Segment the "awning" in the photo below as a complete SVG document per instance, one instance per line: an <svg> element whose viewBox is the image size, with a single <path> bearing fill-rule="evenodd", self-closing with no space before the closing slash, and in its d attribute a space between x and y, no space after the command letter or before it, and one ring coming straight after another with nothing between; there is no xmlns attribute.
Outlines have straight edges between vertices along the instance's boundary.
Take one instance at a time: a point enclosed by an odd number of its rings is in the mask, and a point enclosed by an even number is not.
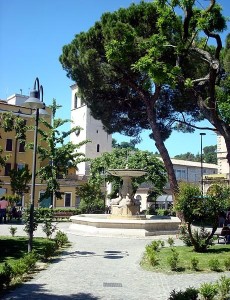
<svg viewBox="0 0 230 300"><path fill-rule="evenodd" d="M156 202L164 203L169 202L173 202L172 195L164 194L165 195L161 195L157 197Z"/></svg>

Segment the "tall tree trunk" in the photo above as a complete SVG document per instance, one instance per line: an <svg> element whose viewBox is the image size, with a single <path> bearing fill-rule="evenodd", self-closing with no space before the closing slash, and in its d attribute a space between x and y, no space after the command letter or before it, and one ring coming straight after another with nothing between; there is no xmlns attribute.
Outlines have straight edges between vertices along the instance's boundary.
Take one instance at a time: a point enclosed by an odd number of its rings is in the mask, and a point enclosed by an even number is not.
<svg viewBox="0 0 230 300"><path fill-rule="evenodd" d="M177 194L178 190L178 184L173 167L173 165L167 149L161 136L161 134L158 125L156 121L156 117L155 112L151 107L147 107L147 110L148 120L150 124L152 131L153 136L155 143L156 146L161 156L165 166L168 176L168 178L173 197L173 201L175 201L175 195Z"/></svg>

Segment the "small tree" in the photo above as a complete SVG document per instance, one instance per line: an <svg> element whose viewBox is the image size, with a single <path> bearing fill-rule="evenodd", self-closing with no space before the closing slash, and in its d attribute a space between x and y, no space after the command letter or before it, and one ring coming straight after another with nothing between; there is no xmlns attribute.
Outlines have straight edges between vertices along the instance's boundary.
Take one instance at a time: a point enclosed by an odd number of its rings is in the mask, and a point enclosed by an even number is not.
<svg viewBox="0 0 230 300"><path fill-rule="evenodd" d="M15 168L10 171L11 187L12 192L16 194L21 198L23 193L27 191L28 189L28 183L30 182L31 178L32 177L30 173L27 164L25 167L19 170L15 169Z"/></svg>
<svg viewBox="0 0 230 300"><path fill-rule="evenodd" d="M41 140L45 142L45 148L39 145L38 148L39 159L42 161L49 161L38 170L40 178L42 182L46 182L47 186L46 191L41 199L48 197L51 197L53 207L55 207L55 198L61 198L60 187L59 183L58 178L63 178L66 176L69 166L73 167L77 169L77 164L83 161L87 161L83 153L76 152L83 144L88 142L87 140L82 142L78 144L74 144L70 142L66 142L66 139L71 133L82 130L79 126L74 126L71 130L67 132L63 132L58 129L62 126L71 120L65 119L55 118L57 109L62 106L57 105L55 98L53 99L53 103L50 108L51 108L53 119L52 125L45 120L41 118L41 122L46 126L47 130L43 131L39 128L39 133L41 136ZM33 149L33 144L29 144L29 148Z"/></svg>
<svg viewBox="0 0 230 300"><path fill-rule="evenodd" d="M187 224L188 233L192 244L194 246L194 250L198 252L203 252L207 249L214 234L218 226L218 218L220 213L227 208L228 202L229 197L227 192L228 188L223 187L216 184L211 187L207 195L203 197L199 188L199 187L190 183L180 183L179 187L179 191L177 195L177 200L176 204L175 209L183 214L183 219ZM192 223L198 219L204 222L210 224L212 228L211 232L205 232L201 230L200 235L198 231L192 231Z"/></svg>
<svg viewBox="0 0 230 300"><path fill-rule="evenodd" d="M82 213L89 213L102 212L104 208L104 197L99 184L93 183L87 183L82 186L76 188L76 192L78 196L79 196L81 200L80 205L79 207Z"/></svg>

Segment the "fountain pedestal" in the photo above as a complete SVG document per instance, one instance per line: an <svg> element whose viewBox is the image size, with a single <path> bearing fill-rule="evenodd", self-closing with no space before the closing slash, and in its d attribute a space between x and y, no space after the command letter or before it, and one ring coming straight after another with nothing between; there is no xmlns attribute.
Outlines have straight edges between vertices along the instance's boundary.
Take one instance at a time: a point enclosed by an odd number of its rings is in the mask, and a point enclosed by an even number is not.
<svg viewBox="0 0 230 300"><path fill-rule="evenodd" d="M130 169L125 168L127 169L115 169L107 171L111 174L111 175L121 177L123 181L123 183L121 189L121 195L119 199L116 199L112 202L111 207L111 218L136 218L140 219L139 214L140 216L140 203L136 203L134 197L132 185L132 177L138 177L142 176L146 174L146 172L142 170Z"/></svg>
<svg viewBox="0 0 230 300"><path fill-rule="evenodd" d="M110 218L122 218L120 217L129 218L133 218L140 219L140 205L123 205L125 206L117 205L113 204L112 206L111 204L111 213Z"/></svg>

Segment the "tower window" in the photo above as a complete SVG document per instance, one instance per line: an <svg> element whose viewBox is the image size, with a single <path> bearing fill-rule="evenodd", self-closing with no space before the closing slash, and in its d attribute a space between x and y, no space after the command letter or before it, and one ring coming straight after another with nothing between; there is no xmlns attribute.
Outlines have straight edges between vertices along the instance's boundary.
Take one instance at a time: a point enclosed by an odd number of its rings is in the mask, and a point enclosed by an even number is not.
<svg viewBox="0 0 230 300"><path fill-rule="evenodd" d="M74 108L76 109L77 108L78 100L77 95L75 93L74 100Z"/></svg>
<svg viewBox="0 0 230 300"><path fill-rule="evenodd" d="M97 144L97 152L100 152L100 146L101 145Z"/></svg>
<svg viewBox="0 0 230 300"><path fill-rule="evenodd" d="M12 139L6 139L6 151L12 151Z"/></svg>

